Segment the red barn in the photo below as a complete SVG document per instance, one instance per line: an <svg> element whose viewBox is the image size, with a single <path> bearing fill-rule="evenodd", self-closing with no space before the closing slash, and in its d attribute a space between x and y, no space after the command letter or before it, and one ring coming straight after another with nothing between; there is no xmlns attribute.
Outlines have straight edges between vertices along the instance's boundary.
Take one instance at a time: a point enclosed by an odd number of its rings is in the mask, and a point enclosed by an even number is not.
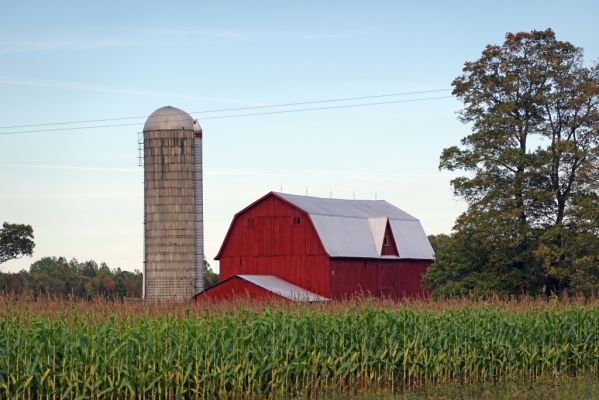
<svg viewBox="0 0 599 400"><path fill-rule="evenodd" d="M427 296L421 284L421 277L434 258L434 252L418 219L385 201L328 199L271 192L236 214L230 226L216 259L220 261L220 283L195 297L222 298L242 294L261 298L280 297L296 300L316 301L349 297L359 293L379 297Z"/></svg>

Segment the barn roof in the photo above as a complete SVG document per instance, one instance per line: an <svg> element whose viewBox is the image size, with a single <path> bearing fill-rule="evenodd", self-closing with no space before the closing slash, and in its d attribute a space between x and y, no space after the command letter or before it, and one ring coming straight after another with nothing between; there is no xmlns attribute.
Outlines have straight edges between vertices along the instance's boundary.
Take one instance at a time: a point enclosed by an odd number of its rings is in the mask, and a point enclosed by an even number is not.
<svg viewBox="0 0 599 400"><path fill-rule="evenodd" d="M383 200L356 200L332 199L295 195L283 193L272 193L304 211L308 214L329 256L336 257L383 258L418 259L433 260L434 252L418 219L402 210ZM383 239L388 222L398 250L399 256L381 256Z"/></svg>
<svg viewBox="0 0 599 400"><path fill-rule="evenodd" d="M219 288L227 290L233 280L242 280L247 282L275 295L297 302L312 302L329 301L330 299L319 295L310 291L273 275L238 274L230 277L205 290L194 295L195 299L207 296L210 297L213 293L213 291ZM243 296L243 292L238 291L237 294ZM232 294L236 293L232 290Z"/></svg>
<svg viewBox="0 0 599 400"><path fill-rule="evenodd" d="M271 292L293 301L306 301L310 302L321 301L327 301L329 299L309 291L296 285L272 275L249 275L243 274L236 276L264 289Z"/></svg>

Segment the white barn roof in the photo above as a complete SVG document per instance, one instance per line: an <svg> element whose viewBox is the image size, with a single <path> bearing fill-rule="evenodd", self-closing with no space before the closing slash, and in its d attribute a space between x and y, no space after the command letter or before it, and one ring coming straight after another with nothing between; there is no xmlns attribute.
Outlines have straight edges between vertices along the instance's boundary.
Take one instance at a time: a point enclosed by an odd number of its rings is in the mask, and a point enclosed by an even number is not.
<svg viewBox="0 0 599 400"><path fill-rule="evenodd" d="M329 299L314 293L277 277L272 275L249 275L244 274L240 275L235 275L238 277L254 284L268 291L276 294L293 301L306 301L310 302L321 301L327 301Z"/></svg>
<svg viewBox="0 0 599 400"><path fill-rule="evenodd" d="M330 257L422 259L429 260L434 259L434 252L418 219L398 208L383 200L355 200L331 199L294 195L282 193L274 194L306 212L310 217L323 245ZM388 221L398 252L399 256L381 256L383 238Z"/></svg>

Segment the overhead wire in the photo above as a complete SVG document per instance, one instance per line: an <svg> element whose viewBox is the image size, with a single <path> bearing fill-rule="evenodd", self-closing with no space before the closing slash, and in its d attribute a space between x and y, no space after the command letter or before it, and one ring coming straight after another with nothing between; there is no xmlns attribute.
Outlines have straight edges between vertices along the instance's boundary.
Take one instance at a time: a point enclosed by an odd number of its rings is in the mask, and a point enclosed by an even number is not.
<svg viewBox="0 0 599 400"><path fill-rule="evenodd" d="M333 102L350 101L399 96L444 92L452 89L447 88L442 89L436 89L417 91L405 92L401 92L373 95L354 97L340 98L283 103L264 105L248 106L232 108L213 109L201 111L194 111L187 113L192 115L197 114L204 114L222 112L240 111L256 109L260 109L293 106ZM93 119L73 121L54 122L44 123L0 126L0 129L9 129L59 125L82 124L101 122L117 121L148 118L149 115L131 116L97 119Z"/></svg>
<svg viewBox="0 0 599 400"><path fill-rule="evenodd" d="M330 106L273 111L252 113L223 115L219 116L203 117L202 120L220 119L252 116L267 115L290 113L347 108L372 106L388 104L393 104L434 100L450 98L454 96L438 96L413 99L406 99L390 101L373 102L353 104L346 104ZM45 129L12 131L6 132L0 132L0 135L11 135L22 134L41 133L64 132L79 130L133 126L139 125L139 121L134 123L113 124L85 126ZM318 102L325 102L323 101L305 102L302 104L312 104ZM274 105L270 107L276 107Z"/></svg>
<svg viewBox="0 0 599 400"><path fill-rule="evenodd" d="M262 115L277 114L298 112L322 110L335 109L358 107L371 106L387 104L401 103L422 101L431 100L444 99L454 97L452 96L438 96L436 97L432 97L415 99L399 100L393 101L375 102L355 104L343 105L309 108L286 110L281 110L266 112L257 113L237 114L221 116L207 117L201 119L203 120L214 119L229 118L251 116Z"/></svg>

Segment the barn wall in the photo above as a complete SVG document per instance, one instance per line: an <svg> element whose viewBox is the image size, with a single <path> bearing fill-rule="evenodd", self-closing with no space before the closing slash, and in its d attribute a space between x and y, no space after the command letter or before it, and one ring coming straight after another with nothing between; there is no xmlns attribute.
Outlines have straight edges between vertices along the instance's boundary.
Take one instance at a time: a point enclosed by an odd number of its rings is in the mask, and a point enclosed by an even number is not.
<svg viewBox="0 0 599 400"><path fill-rule="evenodd" d="M307 214L272 195L265 198L236 217L220 253L220 276L222 280L237 274L271 274L315 293L328 297L330 292L329 281L329 259ZM294 218L299 218L299 224L294 224Z"/></svg>
<svg viewBox="0 0 599 400"><path fill-rule="evenodd" d="M427 297L430 295L423 286L421 281L424 274L428 268L432 263L432 261L420 260L416 260L412 261L402 261L399 268L396 271L396 279L398 283L398 288L396 292L399 298L407 296L412 297Z"/></svg>
<svg viewBox="0 0 599 400"><path fill-rule="evenodd" d="M421 277L430 265L430 261L377 260L348 259L331 259L331 298L338 299L350 297L360 293L370 296L399 298L406 297L424 297L429 296L421 283Z"/></svg>
<svg viewBox="0 0 599 400"><path fill-rule="evenodd" d="M217 300L246 297L253 299L257 299L268 300L272 299L283 300L287 300L282 297L240 278L233 278L201 293L195 297L196 302L204 299Z"/></svg>

